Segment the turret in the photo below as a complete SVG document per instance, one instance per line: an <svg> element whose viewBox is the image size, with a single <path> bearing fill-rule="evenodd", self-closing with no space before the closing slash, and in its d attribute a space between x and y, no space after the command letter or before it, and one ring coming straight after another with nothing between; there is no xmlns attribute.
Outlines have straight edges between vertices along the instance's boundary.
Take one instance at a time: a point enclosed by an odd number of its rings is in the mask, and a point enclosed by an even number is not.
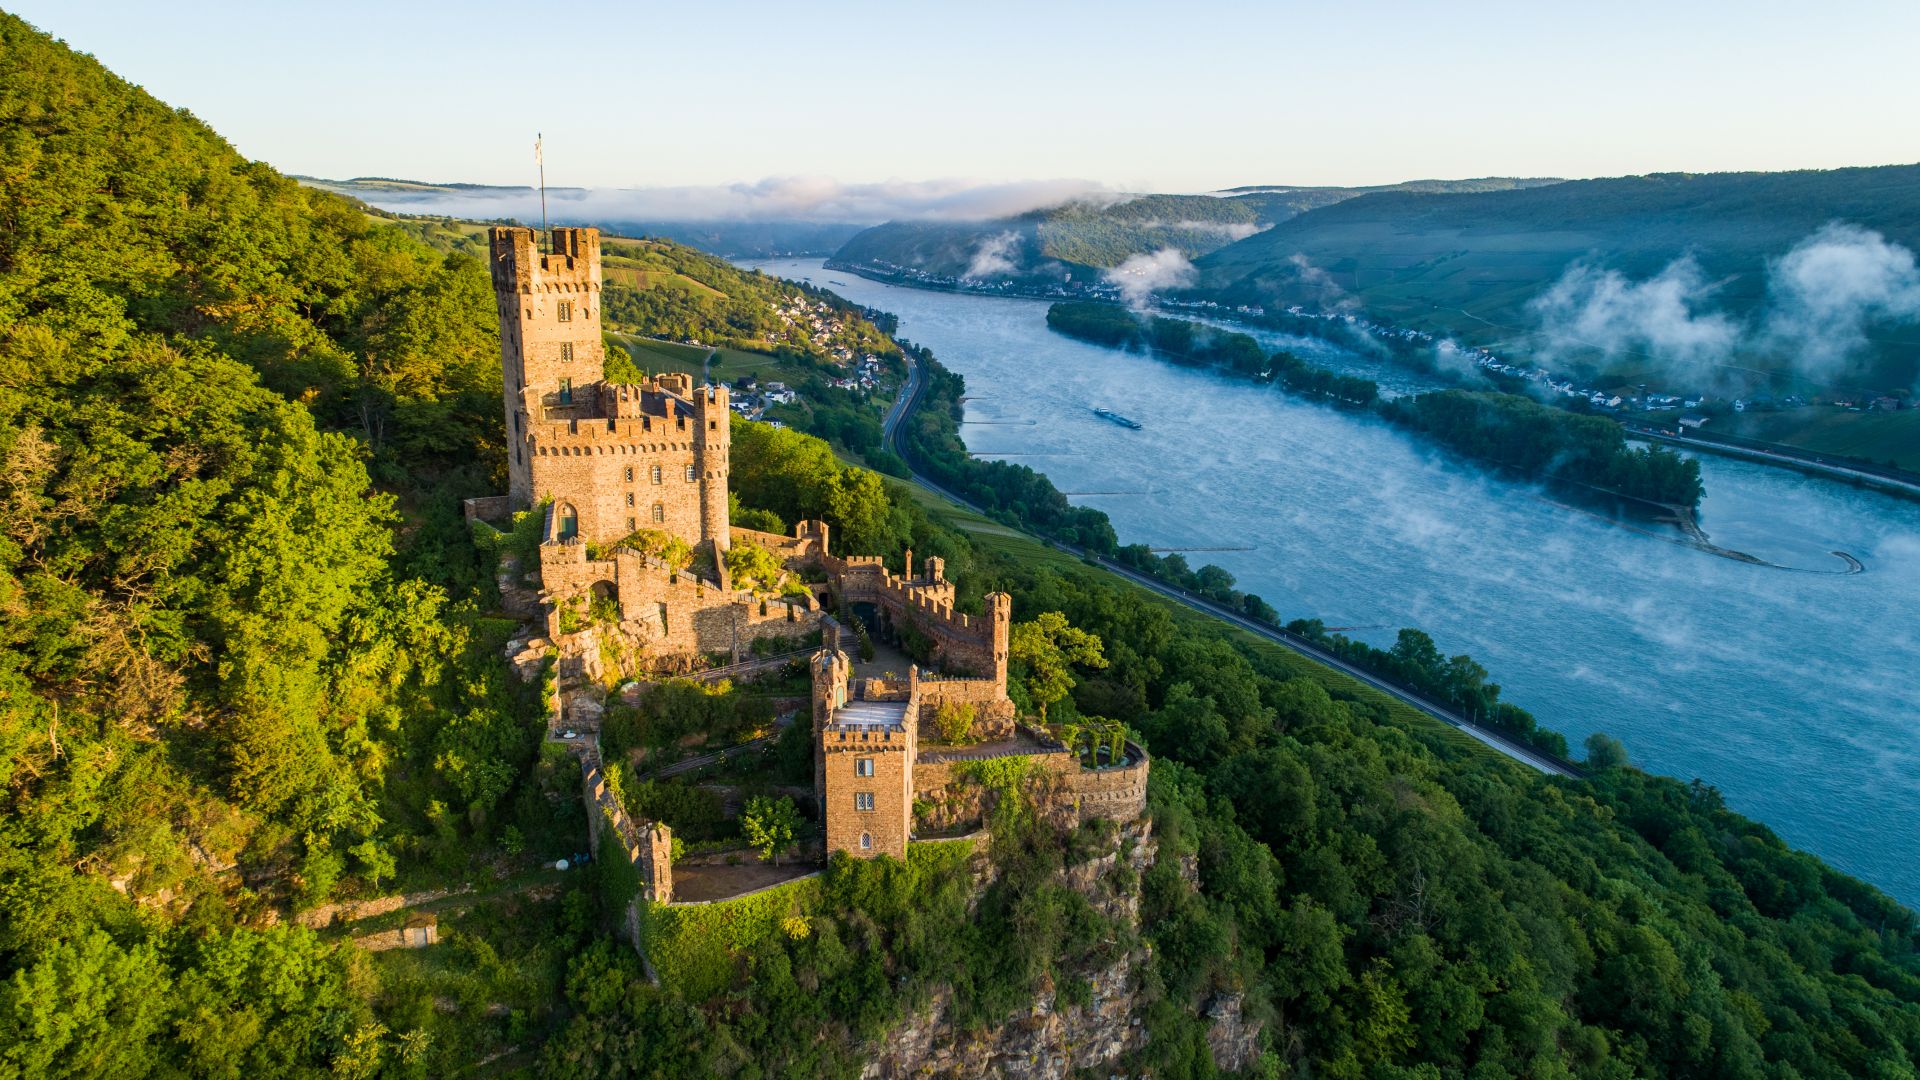
<svg viewBox="0 0 1920 1080"><path fill-rule="evenodd" d="M703 534L723 553L730 545L731 531L728 495L730 468L731 415L729 390L724 386L708 386L691 391L694 407L694 418L700 433L695 442L701 485L701 525Z"/></svg>
<svg viewBox="0 0 1920 1080"><path fill-rule="evenodd" d="M834 711L847 702L851 664L846 654L838 648L836 642L834 647L824 648L815 654L811 663L811 692L816 796L824 803L826 794L825 760L822 739L823 733Z"/></svg>
<svg viewBox="0 0 1920 1080"><path fill-rule="evenodd" d="M1003 689L1008 677L1010 654L1010 630L1012 614L1012 597L1003 592L988 594L984 599L984 617L990 625L993 670L992 676Z"/></svg>

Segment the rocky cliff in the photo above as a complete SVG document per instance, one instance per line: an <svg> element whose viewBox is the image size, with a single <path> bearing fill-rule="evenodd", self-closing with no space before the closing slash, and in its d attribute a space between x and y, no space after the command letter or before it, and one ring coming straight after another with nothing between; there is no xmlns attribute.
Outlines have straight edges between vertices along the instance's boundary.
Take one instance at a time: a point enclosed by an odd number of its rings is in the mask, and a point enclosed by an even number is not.
<svg viewBox="0 0 1920 1080"><path fill-rule="evenodd" d="M1056 1077L1115 1063L1127 1053L1144 1047L1151 1035L1144 1023L1143 975L1151 959L1151 949L1143 944L1099 969L1076 972L1072 987L1045 985L1029 1008L995 1025L966 1030L955 1023L952 991L942 987L925 1006L891 1031L873 1047L862 1078L877 1080L911 1077ZM1083 896L1104 915L1139 931L1142 874L1161 856L1149 821L1143 819L1117 828L1105 853L1067 867L1063 883ZM1208 1004L1209 1044L1221 1069L1241 1069L1257 1054L1260 1029L1243 1018L1238 997L1221 997ZM1181 860L1181 876L1190 888L1197 885L1197 869L1191 858Z"/></svg>

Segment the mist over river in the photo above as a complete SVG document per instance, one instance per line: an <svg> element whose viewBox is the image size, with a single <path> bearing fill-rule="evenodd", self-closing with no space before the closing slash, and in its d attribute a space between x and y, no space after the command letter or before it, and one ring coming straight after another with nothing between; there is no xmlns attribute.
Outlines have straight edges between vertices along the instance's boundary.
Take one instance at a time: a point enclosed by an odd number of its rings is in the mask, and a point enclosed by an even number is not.
<svg viewBox="0 0 1920 1080"><path fill-rule="evenodd" d="M1920 897L1920 505L1767 466L1705 455L1701 523L1717 544L1812 573L1751 566L1667 542L1545 500L1537 489L1448 461L1416 440L1371 418L1301 401L1273 388L1074 341L1045 328L1046 302L911 290L822 269L819 260L777 260L749 265L830 288L851 300L898 314L900 336L927 346L968 384L964 439L977 456L1013 459L1045 473L1076 502L1106 510L1123 541L1170 547L1252 547L1188 555L1192 565L1217 562L1288 618L1315 617L1381 645L1402 625L1426 629L1446 654L1472 653L1518 703L1576 745L1596 729L1620 737L1641 768L1716 785L1733 807L1912 906ZM1422 380L1313 341L1294 348L1315 362L1377 376L1388 391L1420 390ZM1143 424L1136 432L1093 416L1093 407L1109 408ZM1866 571L1848 576L1836 549L1857 557Z"/></svg>

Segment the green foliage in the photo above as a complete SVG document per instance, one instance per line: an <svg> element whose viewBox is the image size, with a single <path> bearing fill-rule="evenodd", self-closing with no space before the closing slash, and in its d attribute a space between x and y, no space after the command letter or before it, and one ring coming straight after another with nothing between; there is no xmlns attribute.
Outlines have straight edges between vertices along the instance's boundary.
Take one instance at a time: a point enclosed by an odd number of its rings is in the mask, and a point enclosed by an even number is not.
<svg viewBox="0 0 1920 1080"><path fill-rule="evenodd" d="M1374 406L1378 400L1378 387L1374 381L1354 376L1343 375L1311 364L1290 352L1282 351L1274 353L1269 361L1268 373L1290 391L1305 396L1325 399L1343 406L1364 408Z"/></svg>
<svg viewBox="0 0 1920 1080"><path fill-rule="evenodd" d="M1014 625L1011 632L1010 658L1021 667L1026 691L1039 710L1042 721L1046 719L1049 707L1067 697L1076 683L1071 669L1075 666L1097 669L1107 667L1099 637L1071 625L1062 613L1055 611L1041 613L1035 619Z"/></svg>
<svg viewBox="0 0 1920 1080"><path fill-rule="evenodd" d="M1059 302L1049 306L1046 320L1050 329L1068 336L1118 348L1153 352L1183 365L1221 367L1247 375L1261 375L1270 368L1269 357L1252 337L1196 322L1141 314L1115 304L1087 302Z"/></svg>
<svg viewBox="0 0 1920 1080"><path fill-rule="evenodd" d="M736 490L729 490L729 511L730 525L784 536L788 534L788 526L778 514L772 511L743 505Z"/></svg>
<svg viewBox="0 0 1920 1080"><path fill-rule="evenodd" d="M771 728L774 715L767 699L743 693L726 680L713 683L677 679L645 684L636 705L612 704L602 720L601 749L608 761L623 761L633 749L648 750L652 764L659 764L681 753L689 745L732 746Z"/></svg>
<svg viewBox="0 0 1920 1080"><path fill-rule="evenodd" d="M811 436L736 419L733 428L731 485L744 505L768 510L784 521L822 519L830 525L836 554L893 554L910 543L916 519L910 506L893 498L877 473L841 465L826 442Z"/></svg>
<svg viewBox="0 0 1920 1080"><path fill-rule="evenodd" d="M756 592L771 592L776 590L785 571L780 559L765 547L743 541L731 544L724 555L730 583L734 589L747 589Z"/></svg>
<svg viewBox="0 0 1920 1080"><path fill-rule="evenodd" d="M661 560L674 571L686 570L694 561L695 553L693 546L683 539L664 530L640 529L615 542L611 547L627 547Z"/></svg>
<svg viewBox="0 0 1920 1080"><path fill-rule="evenodd" d="M609 821L603 821L592 865L604 912L616 923L624 917L623 913L639 894L642 884L640 870L629 855L618 832ZM589 813L601 813L597 808L589 808Z"/></svg>
<svg viewBox="0 0 1920 1080"><path fill-rule="evenodd" d="M0 1074L25 1077L138 1077L152 1075L234 1076L323 1074L384 1033L359 993L358 954L349 947L322 944L311 932L293 927L268 930L231 930L191 944L177 977L150 944L121 948L106 934L92 930L51 946L0 989Z"/></svg>
<svg viewBox="0 0 1920 1080"><path fill-rule="evenodd" d="M694 341L770 352L777 345L808 356L823 357L836 347L860 354L891 354L895 351L881 330L858 307L824 290L738 268L724 260L686 246L652 241L609 239L603 243L605 283L603 315L608 327L675 341ZM780 308L796 299L826 306L833 315L825 332L780 319Z"/></svg>
<svg viewBox="0 0 1920 1080"><path fill-rule="evenodd" d="M1531 477L1555 479L1591 486L1637 499L1693 508L1703 495L1698 461L1663 447L1628 448L1621 427L1608 418L1576 414L1515 395L1457 390L1446 390L1383 403L1380 411L1387 419L1420 432L1464 454L1518 470Z"/></svg>
<svg viewBox="0 0 1920 1080"><path fill-rule="evenodd" d="M770 861L794 847L800 820L797 808L790 797L782 796L775 798L755 796L748 800L740 819L741 832L751 847L758 851L763 861Z"/></svg>
<svg viewBox="0 0 1920 1080"><path fill-rule="evenodd" d="M976 710L971 703L945 702L936 707L934 727L939 736L941 742L952 745L959 745L977 741L973 733Z"/></svg>
<svg viewBox="0 0 1920 1080"><path fill-rule="evenodd" d="M748 896L696 905L645 905L641 923L643 949L665 983L693 1002L703 1001L733 984L737 969L735 958L774 938L787 918L817 911L823 885L820 876L807 876Z"/></svg>
<svg viewBox="0 0 1920 1080"><path fill-rule="evenodd" d="M1587 768L1595 770L1624 767L1629 764L1628 753L1623 743L1618 739L1601 732L1593 732L1584 742Z"/></svg>

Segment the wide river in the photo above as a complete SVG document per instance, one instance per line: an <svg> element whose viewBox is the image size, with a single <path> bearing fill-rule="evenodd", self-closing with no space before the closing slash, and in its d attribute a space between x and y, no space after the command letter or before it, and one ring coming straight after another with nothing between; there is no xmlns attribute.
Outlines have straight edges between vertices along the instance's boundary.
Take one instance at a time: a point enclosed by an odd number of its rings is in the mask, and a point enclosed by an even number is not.
<svg viewBox="0 0 1920 1080"><path fill-rule="evenodd" d="M1376 420L1297 400L1277 389L1069 340L1045 328L1045 302L924 291L879 284L802 259L751 264L899 315L899 335L926 346L967 381L965 442L978 456L1019 461L1045 473L1075 501L1106 510L1123 541L1163 547L1248 549L1190 553L1191 563L1216 562L1288 617L1314 617L1381 645L1402 625L1426 629L1446 654L1471 653L1518 703L1578 744L1594 730L1620 737L1640 767L1717 786L1733 807L1912 906L1920 899L1920 505L1779 469L1705 455L1701 521L1715 543L1811 573L1748 565L1687 548L1545 500L1537 490L1460 465ZM1420 380L1315 342L1289 344L1323 364L1377 375L1388 390L1420 390ZM1141 422L1138 432L1095 418L1090 409L1104 406ZM1845 575L1836 549L1860 559L1865 572Z"/></svg>

